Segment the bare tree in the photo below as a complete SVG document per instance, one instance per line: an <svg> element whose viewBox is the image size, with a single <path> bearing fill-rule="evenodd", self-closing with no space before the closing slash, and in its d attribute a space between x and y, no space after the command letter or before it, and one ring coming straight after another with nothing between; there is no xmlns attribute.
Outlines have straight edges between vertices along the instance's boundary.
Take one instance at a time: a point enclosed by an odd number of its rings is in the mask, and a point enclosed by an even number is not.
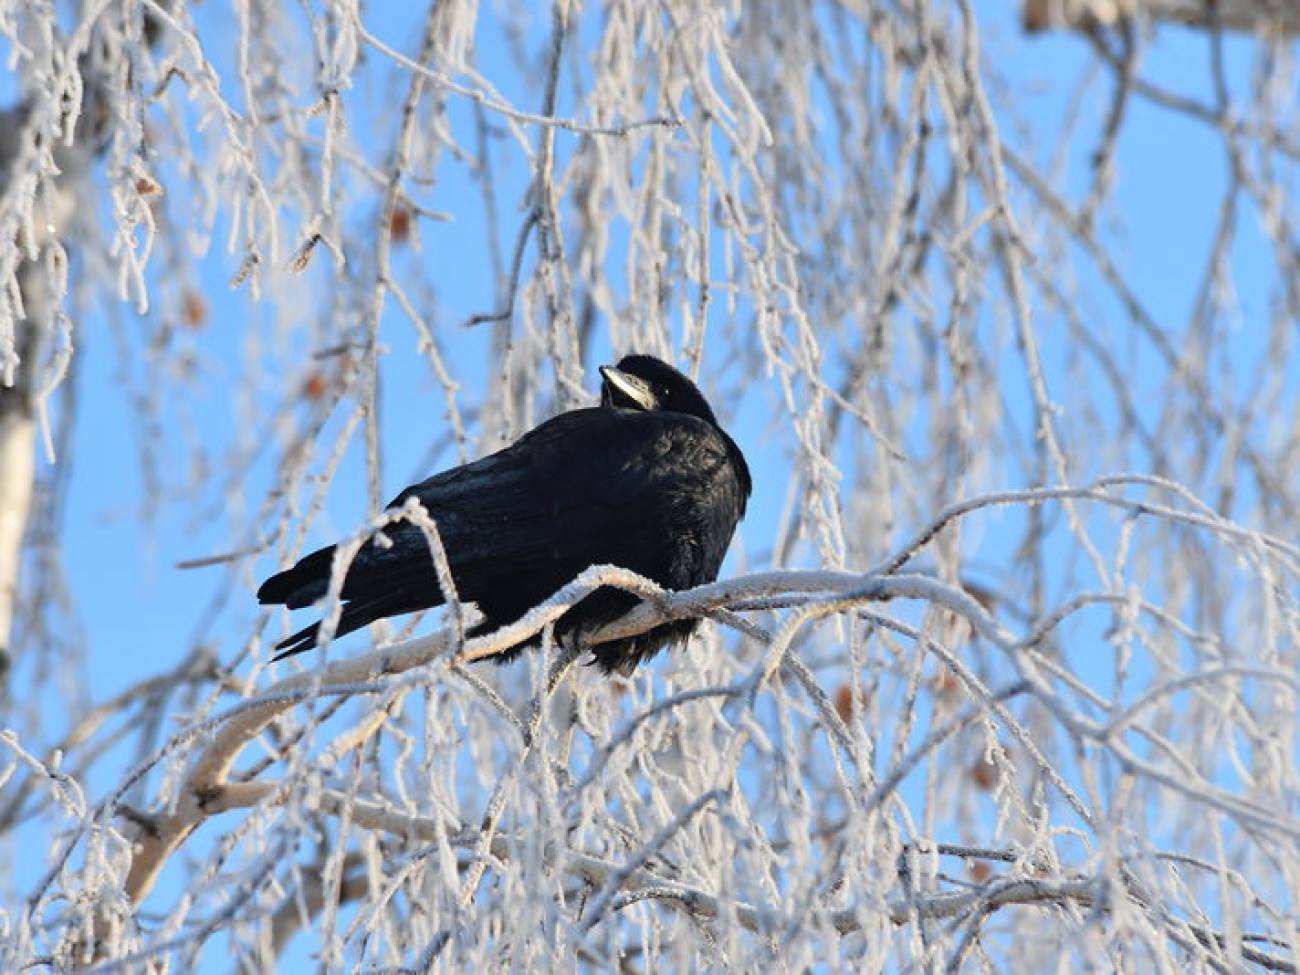
<svg viewBox="0 0 1300 975"><path fill-rule="evenodd" d="M1029 81L1003 58L1007 29L971 4L609 2L591 7L433 3L400 14L350 5L83 4L72 12L20 0L0 22L24 96L6 126L0 220L0 457L0 639L13 600L11 699L0 735L0 826L13 852L49 849L39 868L14 868L4 909L4 970L241 971L690 970L1294 970L1300 959L1292 900L1300 882L1297 760L1297 290L1295 49L1270 18L1242 37L1210 18L1196 40L1202 86L1147 71L1152 23L1088 16L1069 43L1081 74L1055 115L1032 109ZM363 487L371 521L405 479L492 450L551 413L589 400L592 365L631 348L668 356L698 376L750 457L758 488L724 580L675 594L619 569L596 566L507 631L467 641L458 611L269 666L284 618L252 610L254 580L301 553L348 485ZM89 421L75 367L95 323L113 336L134 433L142 537L173 511L212 552L183 562L212 604L173 645L138 647L140 683L109 696L66 676L134 635L78 634L61 565L80 550L60 527L68 478L120 478L121 470L73 468L68 428ZM1128 261L1120 198L1135 118L1172 117L1216 149L1223 179L1188 192L1185 207L1212 226L1198 273L1174 282L1182 317ZM627 680L605 680L552 643L506 670L474 662L547 624L599 584L643 593L645 605L593 639L638 632L674 616L712 618L692 646Z"/></svg>

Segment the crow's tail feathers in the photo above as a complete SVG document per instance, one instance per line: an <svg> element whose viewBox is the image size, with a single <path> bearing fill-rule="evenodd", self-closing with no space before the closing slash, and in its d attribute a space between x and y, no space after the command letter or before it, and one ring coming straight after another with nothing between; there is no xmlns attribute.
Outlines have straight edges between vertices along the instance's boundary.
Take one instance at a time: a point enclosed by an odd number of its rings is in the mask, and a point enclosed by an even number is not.
<svg viewBox="0 0 1300 975"><path fill-rule="evenodd" d="M309 554L293 566L266 579L259 588L257 596L260 603L270 605L284 605L292 609L304 608L326 593L331 575L335 547L331 546Z"/></svg>
<svg viewBox="0 0 1300 975"><path fill-rule="evenodd" d="M414 611L423 607L411 604L411 600L402 592L345 601L334 635L336 639L363 627L374 621L391 616ZM318 621L299 631L277 644L275 649L281 651L271 658L272 662L309 650L317 646L322 623Z"/></svg>
<svg viewBox="0 0 1300 975"><path fill-rule="evenodd" d="M321 624L317 622L310 625L277 644L274 648L280 652L270 658L271 662L276 662L313 648L317 645L317 640Z"/></svg>

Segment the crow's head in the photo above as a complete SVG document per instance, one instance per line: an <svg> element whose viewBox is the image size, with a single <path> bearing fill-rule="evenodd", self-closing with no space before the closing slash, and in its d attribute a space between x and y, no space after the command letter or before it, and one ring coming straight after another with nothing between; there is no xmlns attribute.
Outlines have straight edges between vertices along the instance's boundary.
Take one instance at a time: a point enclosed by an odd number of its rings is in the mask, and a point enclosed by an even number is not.
<svg viewBox="0 0 1300 975"><path fill-rule="evenodd" d="M716 425L715 415L701 392L691 380L673 367L653 356L635 354L626 356L615 367L604 366L599 369L602 376L601 404L606 407L647 411L665 411L682 413L698 417Z"/></svg>

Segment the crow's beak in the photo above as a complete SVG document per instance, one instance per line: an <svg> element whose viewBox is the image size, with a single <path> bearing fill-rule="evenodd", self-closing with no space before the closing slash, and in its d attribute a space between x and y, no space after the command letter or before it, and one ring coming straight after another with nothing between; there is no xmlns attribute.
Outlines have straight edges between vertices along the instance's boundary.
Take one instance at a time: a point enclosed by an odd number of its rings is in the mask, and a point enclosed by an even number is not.
<svg viewBox="0 0 1300 975"><path fill-rule="evenodd" d="M660 404L651 386L640 378L611 366L602 366L599 371L602 377L601 400L602 406L647 411L658 409Z"/></svg>

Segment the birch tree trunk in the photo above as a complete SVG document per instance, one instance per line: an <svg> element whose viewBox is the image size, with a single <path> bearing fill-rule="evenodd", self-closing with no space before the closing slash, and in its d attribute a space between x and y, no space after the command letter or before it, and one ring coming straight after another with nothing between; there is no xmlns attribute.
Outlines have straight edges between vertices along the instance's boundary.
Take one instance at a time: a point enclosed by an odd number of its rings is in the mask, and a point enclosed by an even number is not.
<svg viewBox="0 0 1300 975"><path fill-rule="evenodd" d="M35 466L35 425L29 384L20 377L12 386L0 386L0 696L8 697L7 677L10 664L9 647L14 616L23 538L30 505ZM29 337L34 330L30 318L22 324L24 338ZM21 348L30 348L31 342L23 342Z"/></svg>

